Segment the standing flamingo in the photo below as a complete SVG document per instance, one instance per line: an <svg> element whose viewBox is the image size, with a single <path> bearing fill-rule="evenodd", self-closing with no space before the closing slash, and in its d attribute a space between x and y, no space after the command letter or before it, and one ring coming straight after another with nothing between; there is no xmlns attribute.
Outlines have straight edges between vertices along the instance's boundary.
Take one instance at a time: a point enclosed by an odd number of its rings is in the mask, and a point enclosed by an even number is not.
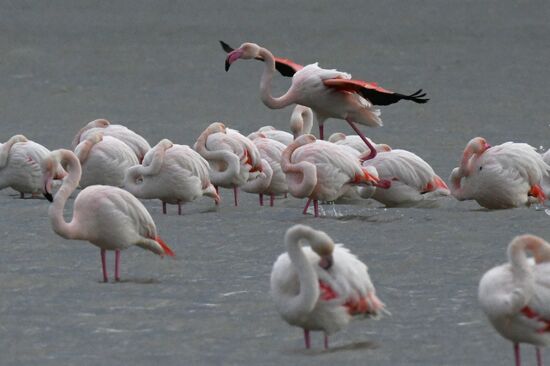
<svg viewBox="0 0 550 366"><path fill-rule="evenodd" d="M491 147L484 138L476 137L469 142L464 150L460 166L454 169L451 174L451 194L459 200L476 200L481 206L491 209L504 209L529 205L535 202L543 203L546 197L540 185L543 177L548 176L550 168L532 146L524 143L509 142Z"/></svg>
<svg viewBox="0 0 550 366"><path fill-rule="evenodd" d="M86 139L89 134L101 131L106 136L110 136L115 137L129 146L135 154L140 164L150 147L149 143L141 136L133 131L122 125L112 124L106 119L98 119L90 122L77 133L72 142L71 147L74 150L79 143Z"/></svg>
<svg viewBox="0 0 550 366"><path fill-rule="evenodd" d="M355 124L357 123L373 127L381 126L380 112L372 105L387 105L395 103L403 99L413 101L417 103L424 103L429 100L424 98L425 94L420 90L410 95L405 95L393 92L380 87L375 83L351 79L351 75L333 69L329 70L318 67L317 63L304 66L299 65L289 60L274 57L270 51L253 43L244 43L237 49L233 50L226 44L222 42L224 50L229 51L225 63L225 68L227 72L232 63L239 59L258 59L266 62L260 85L260 94L263 102L268 108L279 109L295 103L310 107L314 111L319 125L320 139L323 139L323 125L326 119L331 118L345 119L371 150L370 160L377 152ZM276 67L284 76L292 76L292 85L283 96L275 98L271 94L271 83Z"/></svg>
<svg viewBox="0 0 550 366"><path fill-rule="evenodd" d="M86 138L78 144L74 151L81 164L82 172L80 183L80 187L84 188L91 185L101 184L122 187L124 183L124 179L127 169L139 163L138 160L131 148L117 138L110 136L104 136L104 131L96 131L91 133L86 134Z"/></svg>
<svg viewBox="0 0 550 366"><path fill-rule="evenodd" d="M247 136L248 139L253 140L257 138L263 137L278 141L279 142L286 146L292 142L294 138L293 135L285 131L275 129L273 126L263 126L257 131L252 133Z"/></svg>
<svg viewBox="0 0 550 366"><path fill-rule="evenodd" d="M163 139L146 154L141 165L136 165L127 169L124 181L124 188L139 198L146 199L161 199L163 206L163 213L166 214L166 203L178 204L178 214L181 215L181 203L190 202L204 195L213 198L217 204L219 197L209 179L208 162L187 145L173 144L169 139Z"/></svg>
<svg viewBox="0 0 550 366"><path fill-rule="evenodd" d="M526 234L514 238L508 247L508 263L493 268L484 274L480 281L478 296L482 309L496 330L505 338L514 343L515 362L517 366L521 364L519 343L528 343L536 346L537 365L542 366L542 357L539 346L550 346L550 244L537 236ZM526 250L532 253L533 259L527 259Z"/></svg>
<svg viewBox="0 0 550 366"><path fill-rule="evenodd" d="M375 168L380 179L390 180L392 183L388 189L377 189L373 192L367 188L359 187L359 194L365 198L372 198L384 204L389 207L408 206L434 205L439 197L449 196L450 192L445 182L436 174L430 165L414 153L405 150L395 149L390 151L381 152L373 159L364 162L362 166L371 166Z"/></svg>
<svg viewBox="0 0 550 366"><path fill-rule="evenodd" d="M341 244L335 244L325 232L316 230L304 225L295 225L287 230L285 237L286 253L280 255L274 264L271 275L271 293L278 311L284 320L291 325L303 328L306 348L310 349L310 331L323 331L325 335L324 346L328 349L328 336L344 328L354 316L377 316L385 311L385 306L378 298L374 287L369 276L367 266ZM309 246L303 247L305 241Z"/></svg>
<svg viewBox="0 0 550 366"><path fill-rule="evenodd" d="M308 107L298 104L294 108L291 115L290 122L290 129L295 139L299 136L306 134L310 134L313 126L313 111Z"/></svg>
<svg viewBox="0 0 550 366"><path fill-rule="evenodd" d="M389 186L387 181L381 181L368 169L361 166L358 156L349 152L348 149L323 140L318 140L312 135L301 135L283 151L281 161L282 170L286 175L289 191L294 197L301 198L309 197L303 212L306 213L310 203L313 199L315 217L318 217L318 200L333 201L345 193L351 185L364 184L385 187Z"/></svg>
<svg viewBox="0 0 550 366"><path fill-rule="evenodd" d="M277 195L285 195L288 191L288 186L286 181L286 177L281 166L281 156L286 147L285 145L273 139L262 137L258 137L252 141L260 153L262 160L262 170L264 174L248 181L242 187L243 191L251 193L258 193L260 205L263 206L263 195L267 193L270 197L270 206L274 206L274 197Z"/></svg>
<svg viewBox="0 0 550 366"><path fill-rule="evenodd" d="M34 198L40 194L42 186L42 173L40 165L42 161L50 152L47 148L35 142L28 140L24 135L14 135L6 142L0 145L0 189L10 187L20 193L20 197L24 198L25 193L30 193ZM60 167L55 175L54 179L62 179L65 175L64 169Z"/></svg>
<svg viewBox="0 0 550 366"><path fill-rule="evenodd" d="M100 185L89 186L80 192L74 201L73 216L70 222L66 222L63 215L64 208L68 198L78 185L81 175L81 167L78 159L72 151L61 149L52 152L42 163L43 177L44 175L43 192L51 203L48 213L53 230L60 236L66 239L85 240L100 248L104 283L108 281L106 266L106 250L115 250L115 280L120 281L120 251L132 245L136 245L161 256L174 256L173 251L159 238L154 221L142 203L130 193L117 187ZM60 166L66 166L68 173L57 193L52 198L51 189L53 176Z"/></svg>
<svg viewBox="0 0 550 366"><path fill-rule="evenodd" d="M251 141L234 130L227 129L223 123L217 122L213 122L206 130L202 132L195 143L194 148L199 154L209 162L210 166L210 180L217 190L219 186L226 188L232 188L234 193L234 204L238 207L238 187L244 184L249 180L261 174L262 169L260 155L257 149Z"/></svg>

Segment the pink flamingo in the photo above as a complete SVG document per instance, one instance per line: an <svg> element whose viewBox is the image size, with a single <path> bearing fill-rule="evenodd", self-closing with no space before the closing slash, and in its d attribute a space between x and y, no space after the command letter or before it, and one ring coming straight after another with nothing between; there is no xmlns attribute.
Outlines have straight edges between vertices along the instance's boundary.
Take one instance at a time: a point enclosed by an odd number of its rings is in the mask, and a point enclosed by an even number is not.
<svg viewBox="0 0 550 366"><path fill-rule="evenodd" d="M533 235L526 234L514 238L508 247L508 263L493 268L484 274L480 281L478 296L481 307L495 329L505 338L514 343L515 362L517 366L521 366L520 351L519 343L527 343L535 345L536 349L537 365L542 366L542 357L539 347L550 345L550 305L548 300L550 296L550 245L541 238ZM527 258L526 251L531 252L533 256L532 260Z"/></svg>
<svg viewBox="0 0 550 366"><path fill-rule="evenodd" d="M43 193L51 203L48 213L53 230L60 236L66 239L86 240L100 248L104 283L108 281L106 266L106 250L115 250L115 280L120 281L120 251L134 245L141 247L161 256L174 256L173 251L159 238L154 221L142 203L130 193L117 187L100 185L90 186L81 191L75 199L72 220L67 223L64 218L63 213L66 202L68 198L78 185L81 175L81 167L78 159L72 151L62 149L54 151L43 161L42 166L44 179ZM59 166L66 166L68 173L54 198L51 193L52 179Z"/></svg>
<svg viewBox="0 0 550 366"><path fill-rule="evenodd" d="M193 148L204 158L210 163L210 180L217 190L219 186L226 188L233 188L234 196L234 204L238 207L238 187L243 185L249 180L261 175L262 168L261 163L260 153L252 142L234 130L227 129L223 123L218 122L214 122L199 136Z"/></svg>
<svg viewBox="0 0 550 366"><path fill-rule="evenodd" d="M388 187L390 182L380 180L368 169L362 167L357 156L349 152L348 149L323 140L318 140L312 135L301 135L282 152L281 167L286 176L289 191L294 197L301 198L309 197L303 212L305 214L312 199L314 204L314 215L318 218L318 200L333 201L345 193L351 185L365 184L383 187Z"/></svg>
<svg viewBox="0 0 550 366"><path fill-rule="evenodd" d="M187 145L173 144L169 139L163 139L145 155L142 164L131 167L126 171L124 182L124 188L139 198L146 199L161 199L163 206L163 213L166 214L166 203L178 204L178 215L181 215L181 203L190 202L204 195L213 198L216 204L220 199L209 179L208 162Z"/></svg>
<svg viewBox="0 0 550 366"><path fill-rule="evenodd" d="M351 79L351 75L335 70L321 69L316 63L305 66L299 65L289 60L274 57L270 51L253 43L244 43L237 49L233 50L226 44L222 42L222 46L228 53L225 63L226 72L237 59L257 59L266 62L260 85L260 94L263 102L268 108L279 109L295 103L310 107L314 111L318 121L321 139L323 139L323 125L326 119L331 118L345 119L373 153L367 158L373 158L377 152L355 124L357 123L373 127L381 126L380 112L372 105L387 105L395 103L403 99L421 103L427 102L421 89L410 95L404 95L387 90L374 83ZM286 76L292 76L292 85L283 96L275 98L271 95L271 82L276 69L284 70L280 72Z"/></svg>
<svg viewBox="0 0 550 366"><path fill-rule="evenodd" d="M110 136L104 136L104 131L97 131L86 134L86 138L78 144L74 151L80 162L82 170L80 182L80 187L84 188L91 185L101 184L122 187L124 182L125 172L132 166L138 164L138 160L131 148L117 138Z"/></svg>
<svg viewBox="0 0 550 366"><path fill-rule="evenodd" d="M294 138L293 135L285 131L279 130L271 126L262 126L259 130L248 135L247 138L253 141L254 139L259 138L268 138L279 142L286 146L292 142Z"/></svg>
<svg viewBox="0 0 550 366"><path fill-rule="evenodd" d="M429 164L414 153L404 150L397 149L392 151L386 144L387 151L381 152L373 159L364 162L362 166L371 166L375 168L380 179L388 180L392 182L391 186L387 189L375 189L373 192L366 188L359 187L359 194L364 198L372 198L384 204L389 207L420 206L427 206L434 205L439 197L449 196L450 192L445 182L437 175Z"/></svg>
<svg viewBox="0 0 550 366"><path fill-rule="evenodd" d="M338 132L339 133L334 133L329 137L328 141L340 145L347 146L356 150L361 154L368 153L367 156L370 155L370 149L365 145L360 137L356 135L345 135L344 133ZM374 143L371 139L367 137L367 139L376 149L377 153L386 151L390 151L392 149L386 144L380 144Z"/></svg>
<svg viewBox="0 0 550 366"><path fill-rule="evenodd" d="M290 120L290 129L293 134L294 138L306 134L310 134L313 126L313 111L308 107L297 104L294 108Z"/></svg>
<svg viewBox="0 0 550 366"><path fill-rule="evenodd" d="M524 143L517 143L509 142L491 147L484 138L476 137L469 142L464 150L460 166L454 169L451 174L451 194L459 200L476 200L481 206L491 209L504 209L529 205L535 202L543 203L546 197L540 185L543 177L548 176L550 168L532 146Z"/></svg>
<svg viewBox="0 0 550 366"><path fill-rule="evenodd" d="M303 328L306 348L310 349L310 331L324 331L324 348L328 349L328 336L344 328L354 316L363 317L377 316L386 311L385 306L379 299L369 276L367 266L341 244L336 244L325 232L316 230L304 225L295 225L287 230L285 237L286 253L280 255L274 264L271 275L271 293L281 317L291 325ZM303 241L310 246L302 246Z"/></svg>
<svg viewBox="0 0 550 366"><path fill-rule="evenodd" d="M140 163L150 147L149 143L141 136L133 131L122 125L112 124L106 119L98 119L90 122L77 133L72 142L71 147L74 150L79 143L86 139L89 133L102 132L106 136L111 136L117 138L129 146L135 154Z"/></svg>

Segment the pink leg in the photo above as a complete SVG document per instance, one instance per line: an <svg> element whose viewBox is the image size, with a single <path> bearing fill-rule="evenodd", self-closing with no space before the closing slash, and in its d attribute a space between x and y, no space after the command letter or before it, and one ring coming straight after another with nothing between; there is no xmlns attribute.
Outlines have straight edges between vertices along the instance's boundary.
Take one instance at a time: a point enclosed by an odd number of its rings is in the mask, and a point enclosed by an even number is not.
<svg viewBox="0 0 550 366"><path fill-rule="evenodd" d="M270 206L273 207L274 205L274 193L271 193L270 196Z"/></svg>
<svg viewBox="0 0 550 366"><path fill-rule="evenodd" d="M307 211L312 200L311 198L308 198L308 200L303 210L303 213L304 215L307 214Z"/></svg>
<svg viewBox="0 0 550 366"><path fill-rule="evenodd" d="M181 215L182 213L181 203L179 201L178 203L178 215Z"/></svg>
<svg viewBox="0 0 550 366"><path fill-rule="evenodd" d="M219 195L219 190L218 186L214 186L215 188L216 193ZM215 204L218 205L219 205L219 201L215 201Z"/></svg>
<svg viewBox="0 0 550 366"><path fill-rule="evenodd" d="M263 193L259 193L259 205L262 206L263 206Z"/></svg>
<svg viewBox="0 0 550 366"><path fill-rule="evenodd" d="M103 280L104 282L108 282L108 276L106 266L106 251L105 249L101 249L100 251L101 255L102 267L103 276Z"/></svg>
<svg viewBox="0 0 550 366"><path fill-rule="evenodd" d="M324 140L324 128L323 124L320 124L319 127L319 132L320 140Z"/></svg>
<svg viewBox="0 0 550 366"><path fill-rule="evenodd" d="M324 348L326 351L329 347L328 345L329 343L328 336L325 332L324 334Z"/></svg>
<svg viewBox="0 0 550 366"><path fill-rule="evenodd" d="M314 205L314 217L319 217L319 211L318 200L315 200L313 201Z"/></svg>
<svg viewBox="0 0 550 366"><path fill-rule="evenodd" d="M233 187L234 195L234 205L237 206L238 206L238 187L236 186Z"/></svg>
<svg viewBox="0 0 550 366"><path fill-rule="evenodd" d="M115 281L120 281L120 250L115 250Z"/></svg>
<svg viewBox="0 0 550 366"><path fill-rule="evenodd" d="M167 212L166 206L166 202L162 202L163 214L166 214Z"/></svg>
<svg viewBox="0 0 550 366"><path fill-rule="evenodd" d="M514 348L515 360L516 366L521 366L520 352L519 343L514 343Z"/></svg>
<svg viewBox="0 0 550 366"><path fill-rule="evenodd" d="M542 356L541 351L539 347L535 347L536 351L537 366L542 366Z"/></svg>
<svg viewBox="0 0 550 366"><path fill-rule="evenodd" d="M310 341L310 331L305 329L304 330L304 335L305 345L306 349L310 349L311 346Z"/></svg>
<svg viewBox="0 0 550 366"><path fill-rule="evenodd" d="M363 160L367 160L372 159L377 155L376 149L374 147L368 140L365 136L358 128L355 124L354 122L349 119L346 119L346 120L354 130L360 137L370 149L370 154Z"/></svg>

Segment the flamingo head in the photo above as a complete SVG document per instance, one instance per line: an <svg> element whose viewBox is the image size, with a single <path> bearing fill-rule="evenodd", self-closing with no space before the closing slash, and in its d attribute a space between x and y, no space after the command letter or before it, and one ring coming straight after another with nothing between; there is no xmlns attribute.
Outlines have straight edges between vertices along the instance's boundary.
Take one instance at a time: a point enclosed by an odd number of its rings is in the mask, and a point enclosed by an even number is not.
<svg viewBox="0 0 550 366"><path fill-rule="evenodd" d="M173 142L168 139L164 138L166 139L162 139L155 147L155 148L159 148L165 150L166 150L172 147L173 146Z"/></svg>
<svg viewBox="0 0 550 366"><path fill-rule="evenodd" d="M462 159L460 165L460 174L466 176L470 176L471 164L470 159L475 155L480 155L492 146L487 143L486 139L481 137L475 137L469 141L464 150Z"/></svg>
<svg viewBox="0 0 550 366"><path fill-rule="evenodd" d="M21 142L26 142L29 140L23 135L19 134L11 137L8 141L9 143L13 144Z"/></svg>
<svg viewBox="0 0 550 366"><path fill-rule="evenodd" d="M375 147L378 153L379 152L388 152L392 151L392 149L389 145L385 144L377 144Z"/></svg>
<svg viewBox="0 0 550 366"><path fill-rule="evenodd" d="M52 189L52 183L54 178L61 167L60 164L60 157L56 150L54 151L42 161L41 166L43 178L43 195L49 200L47 201L53 202Z"/></svg>
<svg viewBox="0 0 550 366"><path fill-rule="evenodd" d="M223 123L219 122L214 122L207 128L208 134L221 133L226 133L226 127Z"/></svg>
<svg viewBox="0 0 550 366"><path fill-rule="evenodd" d="M314 143L316 140L315 136L310 134L306 134L304 135L298 136L294 141L295 144L299 146L305 145L307 144Z"/></svg>
<svg viewBox="0 0 550 366"><path fill-rule="evenodd" d="M97 132L90 135L86 138L86 141L88 141L94 145L102 141L104 136L104 133L102 132Z"/></svg>
<svg viewBox="0 0 550 366"><path fill-rule="evenodd" d="M335 245L333 241L325 232L316 230L314 235L309 238L311 248L320 258L318 265L323 269L328 270L332 266L333 262L333 253Z"/></svg>
<svg viewBox="0 0 550 366"><path fill-rule="evenodd" d="M259 52L260 48L257 44L251 43L243 43L240 47L228 53L225 62L225 70L228 71L232 63L239 59L252 59L258 57Z"/></svg>
<svg viewBox="0 0 550 366"><path fill-rule="evenodd" d="M110 124L110 122L106 119L97 119L93 121L92 121L87 124L87 127L92 128L105 128L109 126Z"/></svg>

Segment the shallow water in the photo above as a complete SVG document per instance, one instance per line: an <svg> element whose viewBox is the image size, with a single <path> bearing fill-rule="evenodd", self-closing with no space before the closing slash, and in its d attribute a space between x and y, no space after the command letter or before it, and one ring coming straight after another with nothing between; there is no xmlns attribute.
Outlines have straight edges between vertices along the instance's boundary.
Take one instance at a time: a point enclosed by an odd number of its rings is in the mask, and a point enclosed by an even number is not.
<svg viewBox="0 0 550 366"><path fill-rule="evenodd" d="M257 196L242 194L240 207L231 207L231 191L223 191L223 202L218 209L206 198L185 206L183 217L170 205L168 215L162 215L160 202L146 202L164 240L176 251L177 259L161 259L136 247L122 252L122 282L101 284L99 250L88 243L63 240L52 232L47 216L48 201L37 199L19 199L8 189L1 192L3 249L0 258L0 365L86 365L277 364L464 365L513 364L512 346L493 331L477 304L477 284L483 272L505 260L505 248L513 236L527 231L550 239L549 217L542 208L488 211L471 202L443 201L438 209L384 208L374 202L322 206L323 218L300 214L305 202L296 199L276 200L275 207L257 207ZM223 70L224 55L216 41L220 38L237 47L242 41L257 41L277 54L304 63L319 60L324 67L336 67L403 93L425 88L432 100L424 106L405 102L381 109L385 127L366 131L375 141L414 151L430 163L445 180L458 161L467 140L479 134L494 144L512 140L548 147L550 113L548 5L544 2L362 2L296 4L289 2L137 2L95 3L8 1L3 3L0 23L1 141L18 132L51 148L68 147L76 131L90 120L102 117L122 123L142 134L153 144L165 137L190 145L209 122L219 120L246 133L266 124L286 129L291 108L272 112L262 105L257 93L262 63L238 61L227 74ZM367 264L378 294L393 315L377 320L357 321L331 338L331 350L322 351L322 334L312 334L313 350L304 350L301 330L289 326L278 317L268 293L271 265L283 249L283 232L294 223L304 223L327 232L338 242L343 242ZM327 132L352 132L338 120L326 123ZM275 77L275 94L288 86L288 79ZM525 346L524 364L534 364L534 350ZM108 270L112 273L114 257L110 254Z"/></svg>

